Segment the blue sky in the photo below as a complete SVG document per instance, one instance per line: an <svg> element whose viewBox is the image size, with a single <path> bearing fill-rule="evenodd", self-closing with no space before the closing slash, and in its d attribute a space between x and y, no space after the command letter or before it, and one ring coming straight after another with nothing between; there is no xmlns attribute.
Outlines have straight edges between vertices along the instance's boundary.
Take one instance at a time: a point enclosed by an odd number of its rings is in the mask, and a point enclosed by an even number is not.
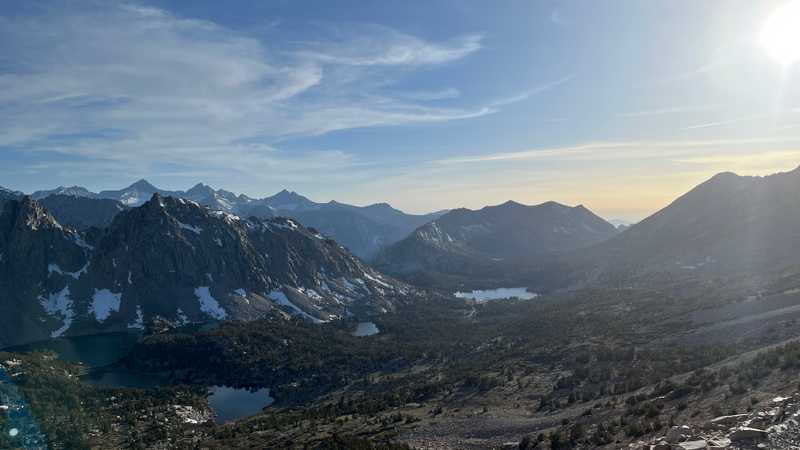
<svg viewBox="0 0 800 450"><path fill-rule="evenodd" d="M584 205L609 218L639 219L718 171L730 170L745 174L766 174L800 165L800 97L797 68L772 59L760 40L768 17L786 1L455 1L166 1L122 2L120 1L19 2L0 6L0 185L27 191L75 183L96 190L120 187L143 177L166 189L186 189L198 181L259 197L288 187L321 202L333 199L359 204L386 201L412 213L462 206L474 208L511 199L529 204L550 200Z"/></svg>

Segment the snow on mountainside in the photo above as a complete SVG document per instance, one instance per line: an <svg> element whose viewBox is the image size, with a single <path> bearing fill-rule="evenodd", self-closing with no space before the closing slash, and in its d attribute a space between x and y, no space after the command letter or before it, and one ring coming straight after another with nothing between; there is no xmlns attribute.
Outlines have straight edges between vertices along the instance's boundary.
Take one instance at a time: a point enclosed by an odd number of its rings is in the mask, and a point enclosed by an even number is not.
<svg viewBox="0 0 800 450"><path fill-rule="evenodd" d="M7 201L0 215L0 292L9 293L0 303L0 345L59 335L121 330L142 325L157 317L180 323L227 319L248 320L263 317L286 318L293 316L319 322L355 315L370 315L392 310L414 292L409 287L371 269L336 243L288 218L246 219L229 213L211 210L192 201L155 194L148 203L118 213L109 227L85 235L61 225L39 203L29 198Z"/></svg>
<svg viewBox="0 0 800 450"><path fill-rule="evenodd" d="M96 195L99 198L103 198L116 200L127 206L138 206L144 203L150 199L152 195L157 193L164 196L170 195L181 196L182 193L162 190L154 186L142 178L128 187L120 190L112 191L102 191Z"/></svg>
<svg viewBox="0 0 800 450"><path fill-rule="evenodd" d="M440 216L442 212L423 215L406 214L384 203L360 207L332 201L328 203L317 203L297 193L284 190L270 197L255 199L199 183L186 191L165 191L144 180L140 180L130 186L119 190L108 190L95 194L82 187L58 188L34 193L35 199L46 200L54 196L71 197L76 199L70 202L62 200L63 207L53 211L57 216L82 227L107 225L107 213L90 213L84 206L88 199L110 201L115 201L126 207L140 206L156 193L165 196L178 197L194 201L209 208L248 217L253 216L261 218L280 217L290 217L335 239L361 258L370 259L381 249L405 237L418 227ZM98 208L109 212L110 206L98 204ZM81 210L77 212L70 210L73 206ZM89 217L76 217L85 214Z"/></svg>

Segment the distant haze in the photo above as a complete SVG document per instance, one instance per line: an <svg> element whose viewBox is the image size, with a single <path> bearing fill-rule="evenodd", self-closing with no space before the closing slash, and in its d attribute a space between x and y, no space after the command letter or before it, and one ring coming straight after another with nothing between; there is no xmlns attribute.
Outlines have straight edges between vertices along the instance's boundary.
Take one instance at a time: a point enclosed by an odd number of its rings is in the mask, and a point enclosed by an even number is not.
<svg viewBox="0 0 800 450"><path fill-rule="evenodd" d="M583 204L605 217L638 220L719 171L761 175L795 168L800 162L800 71L785 58L775 58L776 43L767 49L759 39L768 15L785 1L723 1L509 2L502 7L480 0L424 2L424 14L410 14L407 2L336 1L246 2L141 0L132 2L54 1L5 3L0 16L0 185L26 191L77 183L95 191L116 188L144 177L165 189L186 189L199 181L259 198L287 188L322 202L334 199L360 205L387 201L406 211L419 213L463 206L473 208L515 200L529 205L551 200L573 205Z"/></svg>

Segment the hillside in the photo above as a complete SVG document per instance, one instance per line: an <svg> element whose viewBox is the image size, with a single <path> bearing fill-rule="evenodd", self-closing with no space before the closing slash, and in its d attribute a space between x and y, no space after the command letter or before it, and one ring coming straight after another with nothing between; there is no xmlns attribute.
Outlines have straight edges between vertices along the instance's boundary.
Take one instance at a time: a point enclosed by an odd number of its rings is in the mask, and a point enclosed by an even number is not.
<svg viewBox="0 0 800 450"><path fill-rule="evenodd" d="M529 206L510 201L501 205L486 207L476 211L465 209L453 210L436 220L415 230L412 235L388 248L377 257L376 266L381 270L426 284L435 285L469 282L484 287L503 282L511 282L523 272L549 265L555 256L600 242L614 236L617 232L615 227L582 206L571 207L552 202Z"/></svg>

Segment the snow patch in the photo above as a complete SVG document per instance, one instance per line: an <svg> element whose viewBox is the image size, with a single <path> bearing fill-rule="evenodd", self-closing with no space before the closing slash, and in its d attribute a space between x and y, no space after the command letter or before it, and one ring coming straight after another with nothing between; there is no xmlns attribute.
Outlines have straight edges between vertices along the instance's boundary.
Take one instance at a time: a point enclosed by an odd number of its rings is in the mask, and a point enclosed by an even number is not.
<svg viewBox="0 0 800 450"><path fill-rule="evenodd" d="M211 214L219 218L222 218L226 223L231 224L236 221L240 221L242 219L238 216L221 211L215 210L217 211L211 211Z"/></svg>
<svg viewBox="0 0 800 450"><path fill-rule="evenodd" d="M114 293L107 289L98 290L95 288L90 310L94 315L97 321L103 322L110 316L112 312L118 312L120 309L122 293Z"/></svg>
<svg viewBox="0 0 800 450"><path fill-rule="evenodd" d="M89 264L88 261L79 271L75 272L66 272L61 269L57 264L52 264L52 263L48 265L48 274L56 273L60 275L64 275L69 276L75 279L79 279L81 275L87 272Z"/></svg>
<svg viewBox="0 0 800 450"><path fill-rule="evenodd" d="M39 299L40 303L49 316L56 318L62 319L63 323L62 327L51 332L51 337L55 338L63 335L70 327L75 315L72 308L73 303L70 297L69 287L68 286L57 293L49 294L47 298L40 296Z"/></svg>
<svg viewBox="0 0 800 450"><path fill-rule="evenodd" d="M144 318L142 309L140 305L137 305L136 312L136 317L134 321L128 324L128 329L137 329L144 330Z"/></svg>
<svg viewBox="0 0 800 450"><path fill-rule="evenodd" d="M291 309L304 318L311 321L315 323L320 323L324 322L308 314L304 311L292 303L282 291L278 290L273 290L268 294L268 298L274 301L279 305L287 307Z"/></svg>
<svg viewBox="0 0 800 450"><path fill-rule="evenodd" d="M202 231L202 228L195 226L189 225L179 221L177 221L178 224L181 229L184 229L192 232L199 235Z"/></svg>
<svg viewBox="0 0 800 450"><path fill-rule="evenodd" d="M176 321L179 326L183 326L189 324L190 322L187 316L181 308L178 308L176 314Z"/></svg>
<svg viewBox="0 0 800 450"><path fill-rule="evenodd" d="M94 250L94 247L85 242L85 241L80 235L76 234L74 236L75 243L80 247L91 251Z"/></svg>
<svg viewBox="0 0 800 450"><path fill-rule="evenodd" d="M212 296L208 286L196 288L194 292L200 304L200 310L215 319L222 320L227 317L226 311L221 307L216 299Z"/></svg>
<svg viewBox="0 0 800 450"><path fill-rule="evenodd" d="M309 288L302 287L298 288L298 289L308 297L315 300L319 301L323 300L323 297L313 289Z"/></svg>
<svg viewBox="0 0 800 450"><path fill-rule="evenodd" d="M290 219L285 219L285 223L277 222L270 222L270 224L282 229L293 230L297 229L299 227L298 226L294 221Z"/></svg>
<svg viewBox="0 0 800 450"><path fill-rule="evenodd" d="M393 289L393 287L387 283L380 279L380 276L374 277L369 274L370 273L364 272L364 277L388 289Z"/></svg>

